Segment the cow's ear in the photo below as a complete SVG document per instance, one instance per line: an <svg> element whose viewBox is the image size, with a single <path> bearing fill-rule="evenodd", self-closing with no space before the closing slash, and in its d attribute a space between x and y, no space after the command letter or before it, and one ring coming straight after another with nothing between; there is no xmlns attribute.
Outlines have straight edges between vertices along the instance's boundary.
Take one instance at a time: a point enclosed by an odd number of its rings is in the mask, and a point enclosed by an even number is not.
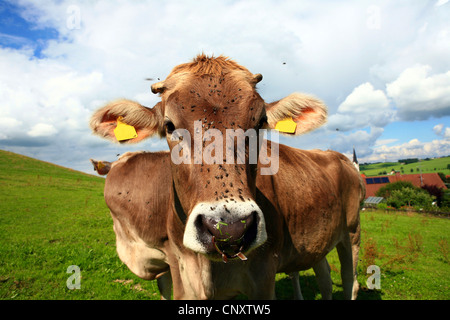
<svg viewBox="0 0 450 320"><path fill-rule="evenodd" d="M312 96L299 93L294 93L278 101L271 103L266 106L266 110L268 127L272 129L276 129L284 134L299 135L309 132L323 125L327 119L327 107L322 101Z"/></svg>
<svg viewBox="0 0 450 320"><path fill-rule="evenodd" d="M156 134L160 136L164 136L164 130L162 130L162 125L163 121L161 103L159 103L152 109L145 107L136 102L128 100L116 100L97 110L92 116L90 122L90 126L94 133L98 135L114 142L129 143L136 143Z"/></svg>

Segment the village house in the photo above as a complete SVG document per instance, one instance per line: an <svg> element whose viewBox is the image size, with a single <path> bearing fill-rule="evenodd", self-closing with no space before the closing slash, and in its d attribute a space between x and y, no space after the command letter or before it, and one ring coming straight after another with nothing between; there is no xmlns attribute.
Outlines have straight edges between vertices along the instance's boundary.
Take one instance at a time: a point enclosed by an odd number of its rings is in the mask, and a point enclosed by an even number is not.
<svg viewBox="0 0 450 320"><path fill-rule="evenodd" d="M414 186L418 187L422 187L426 185L434 185L440 188L447 189L445 184L437 173L405 174L401 174L397 171L394 175L382 176L378 176L366 177L363 173L362 175L366 188L366 199L369 197L374 197L377 191L382 187L389 183L393 183L399 181L407 181L411 182Z"/></svg>

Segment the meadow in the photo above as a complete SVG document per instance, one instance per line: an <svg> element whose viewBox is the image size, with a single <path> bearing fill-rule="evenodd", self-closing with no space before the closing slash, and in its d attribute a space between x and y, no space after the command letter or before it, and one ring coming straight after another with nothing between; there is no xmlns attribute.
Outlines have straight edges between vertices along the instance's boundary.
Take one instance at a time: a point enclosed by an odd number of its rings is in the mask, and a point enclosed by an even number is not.
<svg viewBox="0 0 450 320"><path fill-rule="evenodd" d="M385 175L390 173L392 169L399 171L403 174L416 174L421 172L424 173L436 173L441 172L445 175L450 175L450 170L447 165L450 165L450 157L444 157L442 158L433 159L425 160L421 160L418 162L410 163L406 164L402 164L398 162L387 162L370 164L364 165L360 164L360 171L367 176Z"/></svg>
<svg viewBox="0 0 450 320"><path fill-rule="evenodd" d="M95 299L137 299L160 299L156 281L146 281L134 276L119 259L115 249L115 237L112 226L112 220L103 198L104 178L89 175L5 151L0 152L0 299L50 300ZM416 213L387 213L379 211L362 211L361 216L361 247L358 279L361 286L358 299L382 300L413 299L450 299L450 273L449 260L450 220ZM299 273L304 298L311 300L321 298L312 269ZM342 289L337 255L335 249L328 257L332 272L333 299L342 299ZM278 299L292 299L293 291L288 275L278 274L275 292ZM369 276L366 272L368 265L379 265L381 272L381 289L369 290L366 283ZM80 289L69 290L67 280L73 275L66 270L73 265L79 266L81 272Z"/></svg>

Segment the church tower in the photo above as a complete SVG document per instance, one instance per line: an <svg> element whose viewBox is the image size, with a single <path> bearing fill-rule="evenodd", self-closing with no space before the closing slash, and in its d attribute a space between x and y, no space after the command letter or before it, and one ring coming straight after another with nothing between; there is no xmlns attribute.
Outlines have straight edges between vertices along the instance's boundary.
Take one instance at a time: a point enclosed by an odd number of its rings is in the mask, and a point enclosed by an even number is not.
<svg viewBox="0 0 450 320"><path fill-rule="evenodd" d="M356 154L355 149L353 146L353 160L352 162L359 173L360 170L359 165Z"/></svg>

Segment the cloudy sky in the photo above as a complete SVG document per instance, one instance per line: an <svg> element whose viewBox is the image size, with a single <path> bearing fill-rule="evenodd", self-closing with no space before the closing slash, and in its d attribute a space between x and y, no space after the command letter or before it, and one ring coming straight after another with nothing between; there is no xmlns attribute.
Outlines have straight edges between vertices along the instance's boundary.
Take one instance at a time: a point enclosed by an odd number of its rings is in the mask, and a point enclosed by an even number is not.
<svg viewBox="0 0 450 320"><path fill-rule="evenodd" d="M313 94L325 101L329 108L328 124L312 133L296 138L281 138L282 143L305 149L333 149L349 155L355 146L360 162L395 161L400 158L450 155L450 4L449 0L375 1L226 0L140 1L61 1L1 0L0 7L0 148L94 174L88 158L114 160L117 154L133 150L167 150L165 140L151 139L137 145L114 145L91 134L87 121L93 111L111 100L123 97L136 100L147 106L153 106L159 99L149 91L151 83L145 78L164 79L175 65L189 61L200 52L229 56L255 73L263 73L264 79L258 86L261 96L269 103L296 91Z"/></svg>

